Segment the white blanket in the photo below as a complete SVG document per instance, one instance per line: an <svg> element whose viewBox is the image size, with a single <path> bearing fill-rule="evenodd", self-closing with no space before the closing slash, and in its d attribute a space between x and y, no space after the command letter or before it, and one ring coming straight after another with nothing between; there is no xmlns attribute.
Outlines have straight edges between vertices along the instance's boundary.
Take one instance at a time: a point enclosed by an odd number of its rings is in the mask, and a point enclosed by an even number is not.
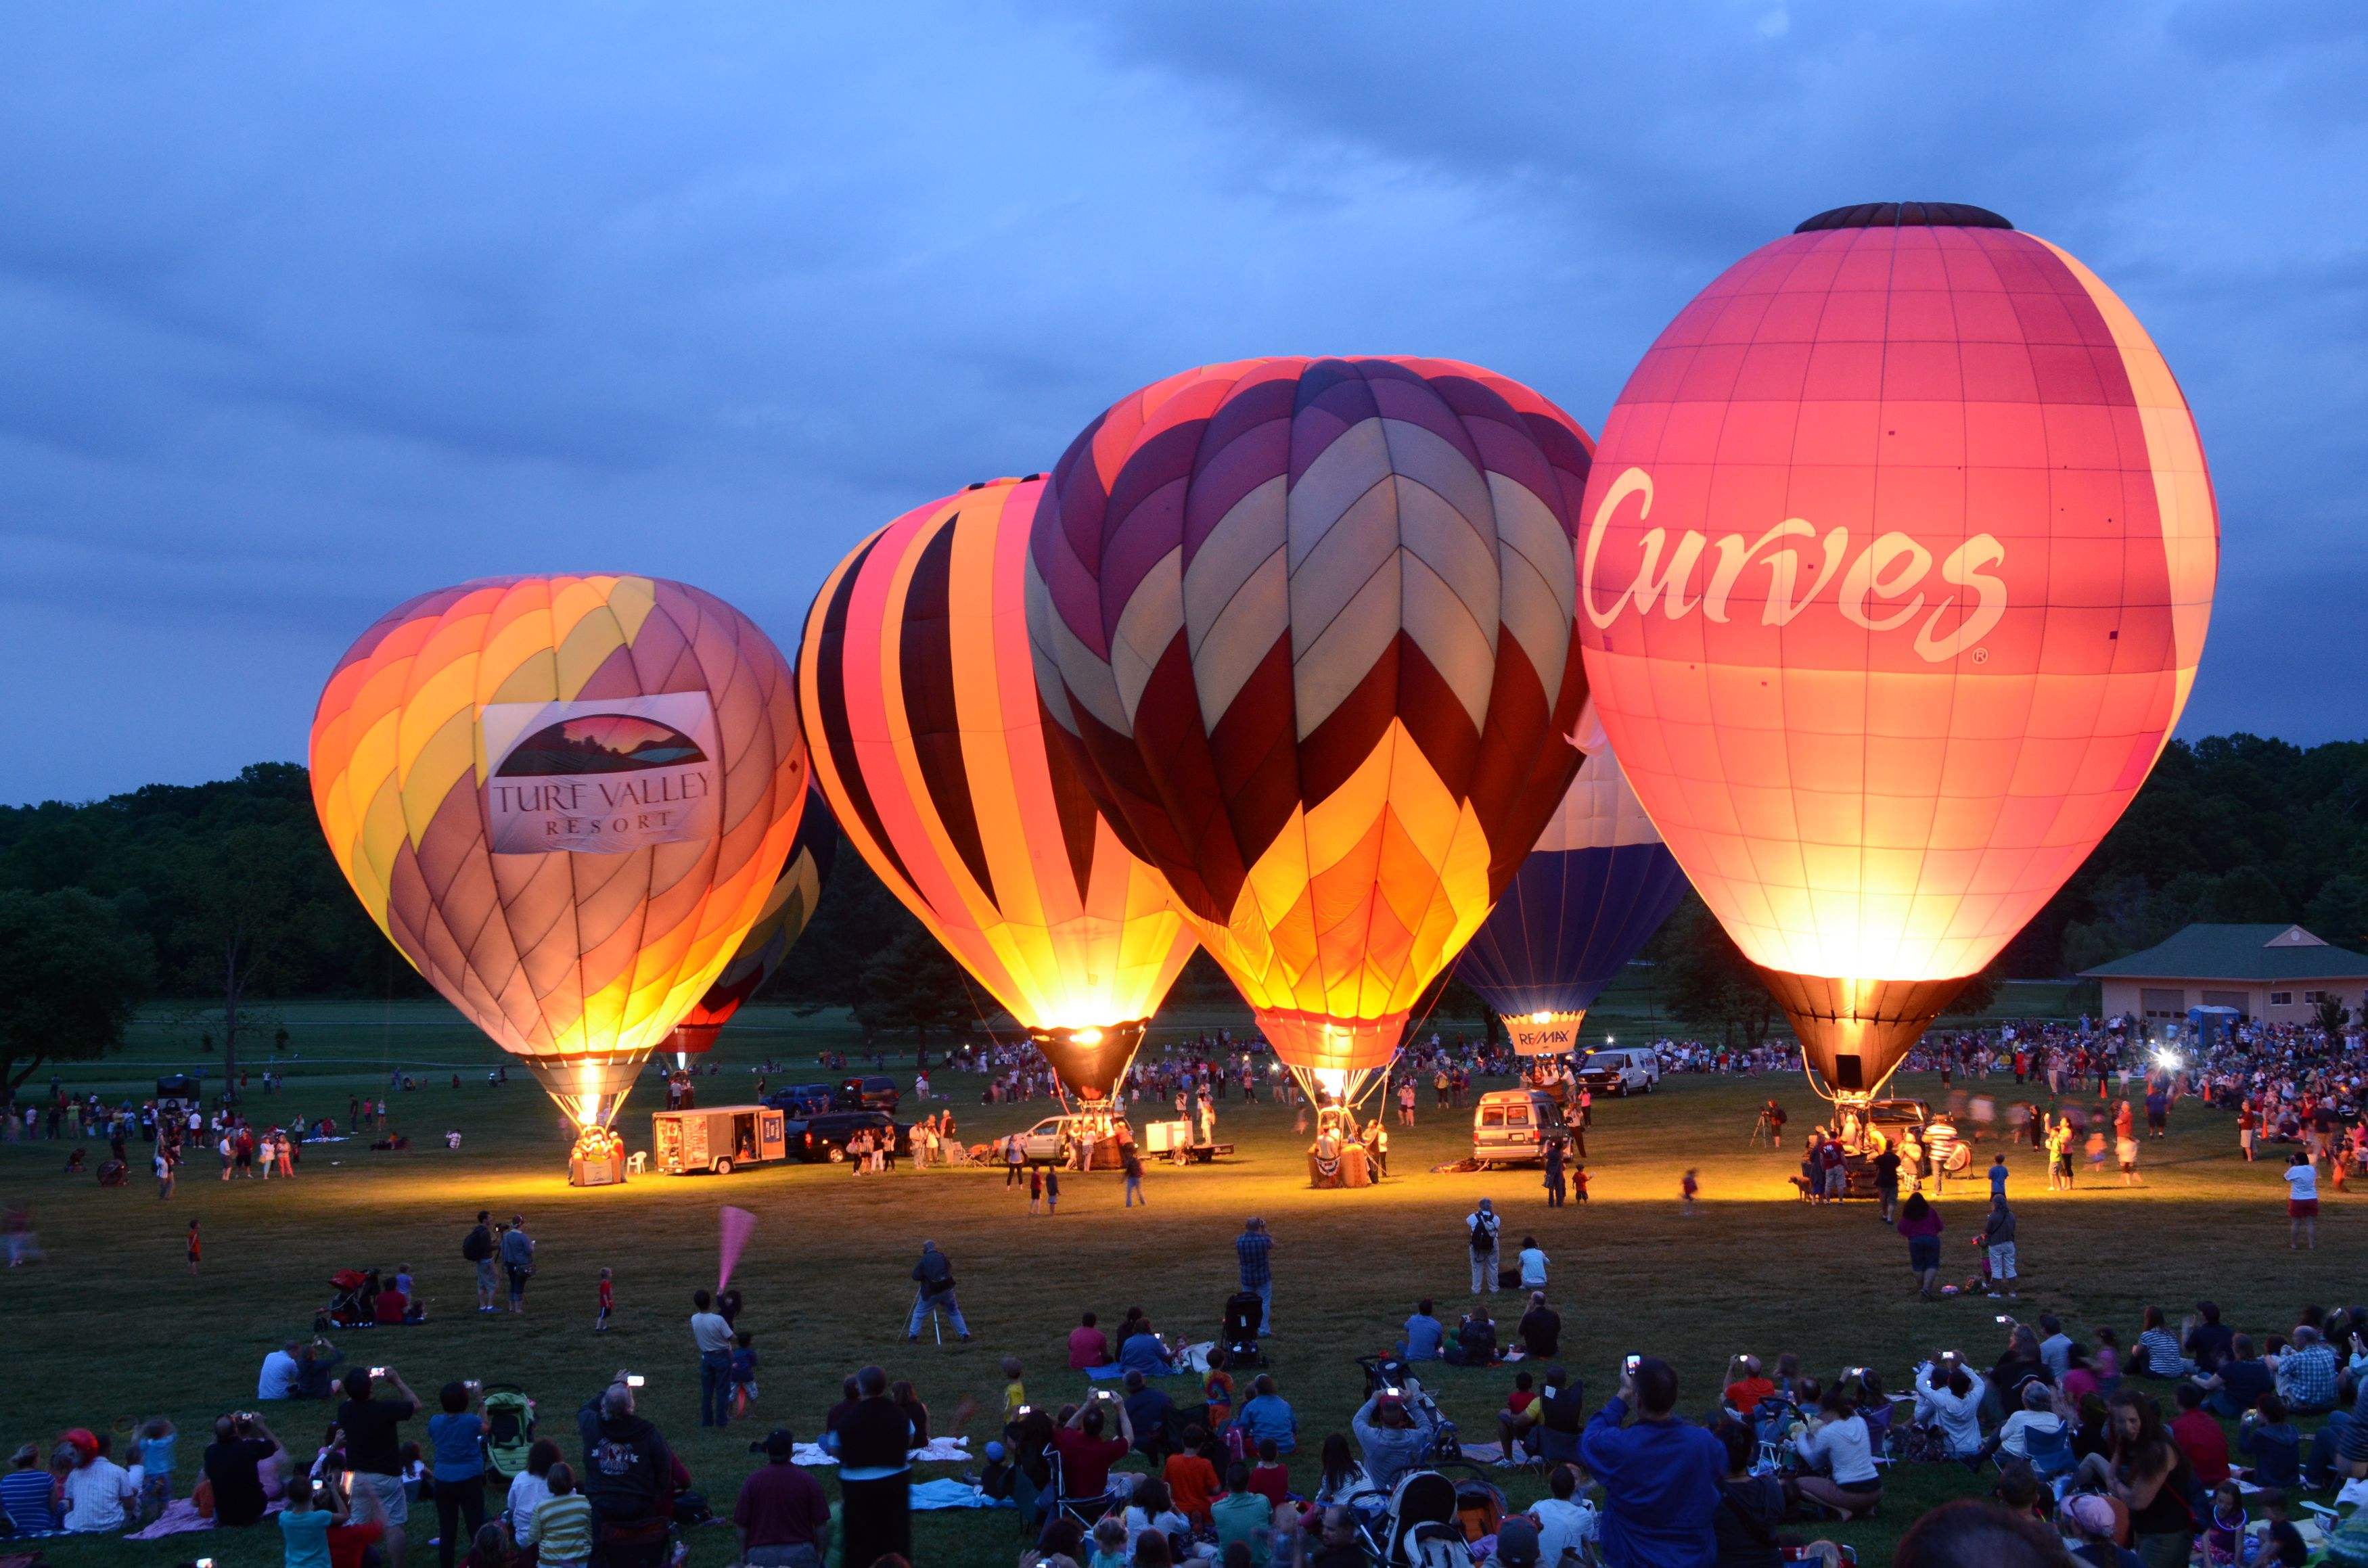
<svg viewBox="0 0 2368 1568"><path fill-rule="evenodd" d="M966 1437L937 1437L927 1447L908 1452L908 1462L970 1462L972 1459ZM793 1450L792 1461L802 1467L825 1467L837 1465L839 1460L818 1446L800 1443Z"/></svg>

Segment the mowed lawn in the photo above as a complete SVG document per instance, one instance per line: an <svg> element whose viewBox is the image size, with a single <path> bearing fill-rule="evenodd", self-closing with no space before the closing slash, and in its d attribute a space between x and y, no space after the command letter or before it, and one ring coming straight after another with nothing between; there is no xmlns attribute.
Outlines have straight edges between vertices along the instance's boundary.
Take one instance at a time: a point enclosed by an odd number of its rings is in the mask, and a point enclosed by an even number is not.
<svg viewBox="0 0 2368 1568"><path fill-rule="evenodd" d="M1549 1213L1533 1172L1430 1174L1468 1149L1469 1113L1434 1112L1427 1085L1417 1127L1395 1133L1393 1180L1370 1192L1310 1192L1289 1108L1224 1102L1219 1130L1240 1152L1214 1168L1151 1170L1148 1210L1122 1211L1115 1176L1069 1177L1058 1218L1030 1218L998 1173L934 1172L865 1178L831 1166L760 1167L724 1178L641 1178L622 1189L569 1190L555 1114L522 1073L496 1093L483 1079L496 1053L440 1004L290 1006L290 1084L254 1108L346 1116L347 1096L382 1085L391 1061L425 1075L397 1111L416 1146L399 1154L315 1145L294 1181L221 1183L200 1154L175 1199L159 1202L142 1165L125 1190L61 1175L63 1144L0 1144L0 1199L31 1206L47 1260L0 1278L0 1442L168 1415L184 1431L179 1484L186 1491L215 1415L252 1405L257 1364L279 1339L305 1333L337 1267L411 1265L431 1316L425 1326L333 1335L354 1361L393 1363L423 1394L461 1377L523 1383L573 1455L573 1413L621 1366L648 1375L643 1409L660 1423L721 1513L753 1462L746 1443L777 1420L811 1437L846 1372L873 1361L915 1382L942 1427L966 1395L996 1410L1002 1355L1018 1355L1037 1402L1074 1399L1087 1385L1064 1368L1064 1339L1080 1312L1143 1307L1172 1336L1210 1337L1235 1278L1232 1242L1247 1214L1264 1215L1275 1236L1275 1375L1300 1415L1303 1490L1324 1433L1343 1428L1362 1390L1354 1357L1389 1346L1417 1296L1434 1295L1450 1323L1468 1298L1462 1218L1483 1194L1551 1253L1567 1364L1599 1399L1625 1352L1659 1353L1678 1366L1687 1411L1702 1412L1729 1354L1797 1352L1815 1373L1871 1362L1901 1388L1916 1358L1948 1347L1987 1365L2003 1340L1988 1301L1915 1301L1901 1244L1861 1205L1813 1210L1785 1182L1798 1157L1748 1146L1756 1106L1772 1092L1804 1129L1815 1103L1797 1074L1749 1079L1672 1078L1653 1096L1600 1104L1589 1146L1594 1201ZM2292 1324L2297 1307L2358 1297L2368 1233L2343 1194L2327 1201L2317 1254L2288 1253L2277 1163L2242 1164L2229 1119L2182 1104L2169 1142L2146 1144L2142 1190L2083 1166L2079 1191L2051 1195L2034 1153L2013 1152L2028 1317L2053 1308L2082 1335L2101 1323L2132 1338L2149 1302L2180 1312L2203 1294L2256 1335ZM715 1282L719 1207L753 1210L757 1230L736 1275L762 1359L760 1415L723 1434L698 1428L696 1365L684 1323L692 1289ZM541 1246L528 1316L478 1316L460 1239L477 1209L523 1212ZM746 1097L749 1069L769 1052L791 1065L773 1084L815 1079L812 1051L853 1040L837 1022L757 1008L716 1053L727 1073L700 1085L709 1105ZM232 1568L278 1562L279 1536L258 1530L139 1544L104 1539L46 1543L58 1564L178 1563L203 1553ZM926 1238L951 1254L975 1344L902 1344L912 1259ZM951 1513L916 1520L920 1563L1008 1564L1019 1543L1009 1514ZM1881 1519L1839 1532L1873 1562L1924 1506L1984 1486L1955 1466L1895 1474ZM1438 1369L1433 1386L1468 1437L1488 1439L1513 1371ZM197 1058L145 1029L122 1058L66 1077L123 1090ZM969 1139L1024 1126L1050 1107L978 1105L978 1078L939 1073ZM1947 1200L1949 1278L1973 1274L1984 1188L1976 1179ZM309 1458L330 1414L319 1404L279 1404L267 1417ZM620 1312L611 1334L592 1334L595 1275L614 1268ZM185 1273L181 1237L192 1215L204 1222L204 1273ZM699 1564L733 1560L729 1530L694 1534ZM1681 1219L1675 1194L1688 1166L1701 1172L1702 1212ZM631 1146L648 1142L647 1097L625 1113ZM985 1414L968 1425L974 1449L994 1434Z"/></svg>

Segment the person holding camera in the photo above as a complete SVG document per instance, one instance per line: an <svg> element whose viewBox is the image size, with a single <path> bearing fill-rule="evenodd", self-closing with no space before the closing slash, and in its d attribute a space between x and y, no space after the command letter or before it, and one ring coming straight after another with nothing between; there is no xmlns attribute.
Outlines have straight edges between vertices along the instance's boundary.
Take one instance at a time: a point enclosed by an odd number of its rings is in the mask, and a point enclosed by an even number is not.
<svg viewBox="0 0 2368 1568"><path fill-rule="evenodd" d="M215 1440L205 1451L200 1463L213 1495L215 1525L219 1528L235 1528L255 1525L266 1516L267 1499L261 1467L267 1463L278 1464L285 1458L285 1448L256 1414L245 1411L221 1416L215 1424Z"/></svg>
<svg viewBox="0 0 2368 1568"><path fill-rule="evenodd" d="M402 1568L407 1535L408 1496L403 1479L400 1424L417 1413L420 1402L393 1368L350 1369L343 1383L347 1398L337 1408L336 1425L344 1433L347 1469L354 1491L369 1490L375 1498L386 1530L380 1546L388 1568ZM374 1382L382 1378L395 1392L395 1398L372 1398Z"/></svg>
<svg viewBox="0 0 2368 1568"><path fill-rule="evenodd" d="M1679 1385L1673 1369L1657 1358L1630 1357L1624 1366L1617 1392L1588 1424L1580 1438L1580 1463L1604 1485L1606 1502L1601 1525L1601 1546L1610 1568L1651 1568L1713 1562L1717 1551L1713 1516L1720 1506L1727 1458L1723 1444L1707 1429L1675 1418Z"/></svg>
<svg viewBox="0 0 2368 1568"><path fill-rule="evenodd" d="M607 1568L655 1568L665 1560L672 1521L676 1482L674 1455L657 1427L636 1412L635 1376L620 1369L610 1385L577 1413L585 1464L575 1478L594 1517L594 1559Z"/></svg>
<svg viewBox="0 0 2368 1568"><path fill-rule="evenodd" d="M933 1240L926 1241L910 1276L918 1288L907 1322L906 1343L917 1343L919 1328L932 1313L942 1312L950 1320L961 1342L969 1343L972 1337L959 1305L951 1262Z"/></svg>

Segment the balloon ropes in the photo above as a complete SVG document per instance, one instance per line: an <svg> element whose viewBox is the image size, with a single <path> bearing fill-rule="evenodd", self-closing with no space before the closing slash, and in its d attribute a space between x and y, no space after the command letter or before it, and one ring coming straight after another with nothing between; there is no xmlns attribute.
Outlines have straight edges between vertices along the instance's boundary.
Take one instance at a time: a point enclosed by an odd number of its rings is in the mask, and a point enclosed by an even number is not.
<svg viewBox="0 0 2368 1568"><path fill-rule="evenodd" d="M1459 960L1457 973L1497 1014L1517 1053L1527 1056L1564 1055L1577 1047L1585 1012L1673 912L1688 890L1685 877L1628 785L1590 705L1578 732L1579 771L1539 840Z"/></svg>
<svg viewBox="0 0 2368 1568"><path fill-rule="evenodd" d="M810 923L822 892L830 877L837 844L837 824L816 791L810 788L790 858L757 918L723 971L669 1036L662 1049L674 1052L677 1067L687 1067L689 1056L711 1051L723 1028L771 977Z"/></svg>
<svg viewBox="0 0 2368 1568"><path fill-rule="evenodd" d="M1254 1009L1266 1039L1316 1103L1349 1104L1395 1053L1412 1006L1475 931L1565 793L1579 755L1565 744L1587 692L1572 627L1575 522L1588 471L1590 442L1565 413L1518 382L1452 360L1374 358L1262 358L1187 371L1123 398L1079 434L1055 469L1034 518L1029 559L1028 622L1042 699L1101 809L1127 844L1160 871L1202 942Z"/></svg>
<svg viewBox="0 0 2368 1568"><path fill-rule="evenodd" d="M348 649L325 687L312 729L310 755L315 809L333 854L370 915L421 974L505 1051L523 1058L579 1131L579 1149L619 1153L607 1131L642 1064L714 983L766 906L797 833L808 777L789 667L766 635L726 603L693 587L647 576L596 574L489 579L423 595L386 614Z"/></svg>
<svg viewBox="0 0 2368 1568"><path fill-rule="evenodd" d="M1594 700L1622 766L1680 865L1793 1021L1813 1081L1831 1097L1861 1101L1875 1094L1927 1025L2064 882L2117 819L2164 748L2188 697L2206 632L2217 564L2217 517L2198 431L2170 370L2129 309L2078 259L1977 207L1885 202L1826 212L1735 264L1684 309L1644 357L1608 418L1585 506L1579 622Z"/></svg>
<svg viewBox="0 0 2368 1568"><path fill-rule="evenodd" d="M1044 489L1041 477L987 482L907 512L866 540L831 573L807 616L799 665L800 699L822 789L848 839L898 899L1030 1033L1068 1092L1092 1106L1112 1101L1154 1013L1195 945L1156 872L1131 854L1099 813L1064 751L1050 745L1028 650L1022 589L1030 526Z"/></svg>

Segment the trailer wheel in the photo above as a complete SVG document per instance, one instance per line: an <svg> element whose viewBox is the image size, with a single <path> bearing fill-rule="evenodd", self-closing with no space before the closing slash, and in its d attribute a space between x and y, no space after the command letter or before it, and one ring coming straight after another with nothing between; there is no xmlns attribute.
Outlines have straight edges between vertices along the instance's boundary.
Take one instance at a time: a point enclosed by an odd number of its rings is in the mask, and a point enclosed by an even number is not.
<svg viewBox="0 0 2368 1568"><path fill-rule="evenodd" d="M719 1176L729 1176L734 1169L733 1161L729 1157L713 1160L712 1166L712 1173Z"/></svg>

